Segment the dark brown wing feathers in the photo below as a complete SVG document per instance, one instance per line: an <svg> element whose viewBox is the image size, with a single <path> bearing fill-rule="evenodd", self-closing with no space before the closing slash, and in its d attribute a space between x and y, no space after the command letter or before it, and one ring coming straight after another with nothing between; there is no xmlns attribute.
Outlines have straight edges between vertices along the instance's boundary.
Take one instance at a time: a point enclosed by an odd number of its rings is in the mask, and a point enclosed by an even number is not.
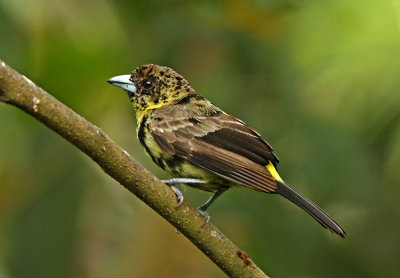
<svg viewBox="0 0 400 278"><path fill-rule="evenodd" d="M230 181L261 191L272 192L276 191L276 182L265 167L270 161L276 165L278 160L269 144L260 138L260 135L235 117L222 113L216 113L212 116L192 115L191 111L186 111L187 108L178 105L173 107L167 107L162 111L158 110L154 112L152 121L150 125L150 130L160 148Z"/></svg>
<svg viewBox="0 0 400 278"><path fill-rule="evenodd" d="M275 162L276 158L273 154L261 140L257 137L247 133L229 128L224 127L216 131L211 132L204 136L199 138L199 140L210 143L221 148L225 149L238 154L251 160L258 164L262 165L266 165L271 161Z"/></svg>
<svg viewBox="0 0 400 278"><path fill-rule="evenodd" d="M152 121L150 125L150 131L160 148L169 153L186 160L227 180L247 187L266 192L275 192L283 196L306 211L324 227L345 238L346 233L338 224L316 205L296 192L284 183L274 179L265 167L270 161L275 165L279 162L270 145L265 141L261 139L259 134L239 120L232 116L222 113L216 113L211 116L193 115L193 110L178 105L160 109L154 112L153 117L158 117L159 120Z"/></svg>

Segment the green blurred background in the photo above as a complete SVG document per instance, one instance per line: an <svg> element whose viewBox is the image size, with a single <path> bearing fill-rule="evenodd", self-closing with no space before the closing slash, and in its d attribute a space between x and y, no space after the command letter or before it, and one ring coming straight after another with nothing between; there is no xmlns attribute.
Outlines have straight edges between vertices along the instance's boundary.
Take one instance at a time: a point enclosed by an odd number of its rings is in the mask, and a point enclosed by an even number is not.
<svg viewBox="0 0 400 278"><path fill-rule="evenodd" d="M279 171L288 183L321 206L346 229L349 237L343 240L323 229L301 210L282 198L242 189L231 189L211 207L212 221L250 256L268 274L277 277L400 277L400 28L400 1L357 0L301 1L292 0L246 1L229 0L219 1L89 1L0 0L0 58L102 129L157 176L166 177L144 153L136 138L134 113L125 94L104 82L111 76L128 73L139 65L153 63L170 66L188 79L196 90L229 113L236 115L260 132L273 146L281 161ZM221 271L170 225L109 177L85 155L40 123L14 107L0 103L0 277L83 277L87 278L154 277L226 277ZM192 204L200 205L210 194L187 188L183 193Z"/></svg>

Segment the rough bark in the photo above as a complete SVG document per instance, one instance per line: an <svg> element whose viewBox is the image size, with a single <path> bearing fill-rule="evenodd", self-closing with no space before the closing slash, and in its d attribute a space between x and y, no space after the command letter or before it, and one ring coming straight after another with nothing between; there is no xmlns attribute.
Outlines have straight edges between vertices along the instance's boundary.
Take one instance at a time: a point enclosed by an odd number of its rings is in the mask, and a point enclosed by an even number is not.
<svg viewBox="0 0 400 278"><path fill-rule="evenodd" d="M153 175L124 150L113 142L101 129L95 126L50 95L27 78L21 75L0 60L0 101L15 106L29 114L63 137L87 155L108 174L149 206L174 226L230 277L268 277L252 261L245 252L241 250L213 225L204 223L204 217L193 207L185 201L178 208L176 197L172 190Z"/></svg>

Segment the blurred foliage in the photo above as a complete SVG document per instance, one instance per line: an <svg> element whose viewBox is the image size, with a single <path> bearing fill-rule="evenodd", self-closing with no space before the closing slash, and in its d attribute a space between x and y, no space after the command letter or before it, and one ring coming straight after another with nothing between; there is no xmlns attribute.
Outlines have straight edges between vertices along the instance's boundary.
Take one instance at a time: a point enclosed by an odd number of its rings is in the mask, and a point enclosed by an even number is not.
<svg viewBox="0 0 400 278"><path fill-rule="evenodd" d="M274 147L281 160L280 172L287 182L321 206L348 231L348 238L342 240L324 230L301 210L281 198L243 189L230 189L211 209L213 222L252 257L257 264L273 277L400 277L400 243L400 128L400 58L399 1L358 0L316 1L287 0L251 1L228 0L220 1L89 1L0 0L0 57L89 120L99 126L130 153L160 177L166 177L145 155L136 138L134 114L125 95L104 82L111 76L128 73L140 64L153 63L170 66L186 77L197 91L228 112L241 118L260 132ZM225 277L223 273L168 224L107 176L88 158L40 123L14 108L3 104L0 110L0 277L89 277ZM189 189L184 194L195 206L207 199L209 194Z"/></svg>

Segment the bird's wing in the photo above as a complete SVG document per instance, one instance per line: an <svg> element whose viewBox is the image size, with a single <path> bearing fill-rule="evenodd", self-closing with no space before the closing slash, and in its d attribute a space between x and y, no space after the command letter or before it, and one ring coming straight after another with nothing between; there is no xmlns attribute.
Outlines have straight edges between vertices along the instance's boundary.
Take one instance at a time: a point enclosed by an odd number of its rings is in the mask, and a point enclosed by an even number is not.
<svg viewBox="0 0 400 278"><path fill-rule="evenodd" d="M263 191L272 192L276 190L276 181L265 167L270 161L275 165L279 162L270 145L260 137L260 135L241 121L230 115L220 112L204 116L194 114L185 107L173 106L153 113L150 127L150 131L158 145L165 151L177 156L232 182Z"/></svg>

